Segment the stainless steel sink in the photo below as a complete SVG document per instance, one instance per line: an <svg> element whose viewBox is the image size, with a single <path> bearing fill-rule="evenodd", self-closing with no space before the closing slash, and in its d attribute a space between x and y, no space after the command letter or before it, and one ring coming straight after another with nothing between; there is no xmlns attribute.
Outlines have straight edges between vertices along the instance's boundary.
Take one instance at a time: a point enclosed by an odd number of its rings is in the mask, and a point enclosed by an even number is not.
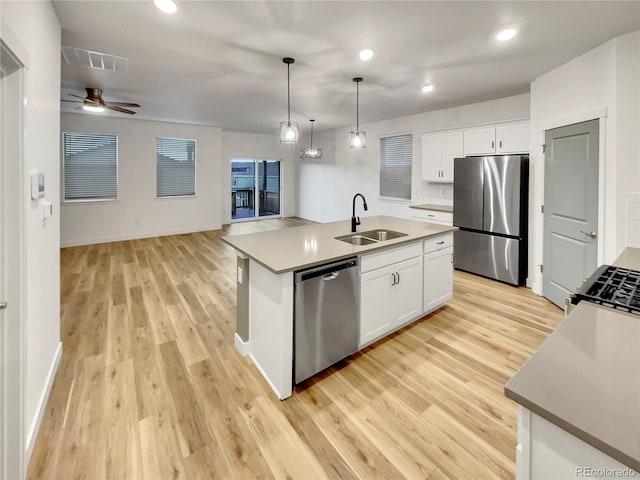
<svg viewBox="0 0 640 480"><path fill-rule="evenodd" d="M369 231L360 233L363 237L372 239L378 241L384 241L393 239L405 236L408 234L395 231L382 229L377 229Z"/></svg>
<svg viewBox="0 0 640 480"><path fill-rule="evenodd" d="M354 245L367 245L379 242L377 240L365 237L360 234L356 233L357 234L351 234L335 237L335 239Z"/></svg>
<svg viewBox="0 0 640 480"><path fill-rule="evenodd" d="M374 230L335 237L335 239L354 245L368 245L374 243L382 242L405 236L408 234L389 230L377 229Z"/></svg>

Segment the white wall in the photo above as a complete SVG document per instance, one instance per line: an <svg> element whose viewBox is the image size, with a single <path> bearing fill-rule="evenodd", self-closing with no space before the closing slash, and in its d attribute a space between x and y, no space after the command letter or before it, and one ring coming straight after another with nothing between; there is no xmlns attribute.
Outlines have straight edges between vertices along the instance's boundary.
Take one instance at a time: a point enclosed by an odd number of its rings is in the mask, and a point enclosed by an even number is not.
<svg viewBox="0 0 640 480"><path fill-rule="evenodd" d="M220 168L221 130L216 127L160 122L144 120L65 113L62 117L61 128L63 132L116 134L118 138L118 173L119 179L118 200L112 202L66 203L62 205L61 246L77 245L215 229L221 227L220 208ZM179 198L156 198L156 136L196 139L196 196Z"/></svg>
<svg viewBox="0 0 640 480"><path fill-rule="evenodd" d="M386 214L406 218L410 217L410 210L407 205L411 203L435 203L452 205L453 201L453 185L429 184L421 180L420 133L429 131L529 118L529 94L525 94L496 100L365 124L359 127L367 133L367 147L363 150L353 150L349 148L349 132L355 126L314 135L314 145L324 149L324 160L300 160L298 211L300 217L323 222L344 219L351 216L351 199L355 192L361 192L366 196L369 207L368 215ZM379 199L379 136L404 132L413 132L412 198L411 202L390 202ZM361 99L362 108L366 108L365 100Z"/></svg>
<svg viewBox="0 0 640 480"><path fill-rule="evenodd" d="M626 245L626 192L640 190L640 162L638 141L640 106L638 95L640 80L638 76L640 39L640 31L613 39L575 59L537 78L531 85L531 146L530 150L531 172L531 218L529 274L534 292L541 293L539 266L542 262L543 219L540 209L544 194L543 178L544 158L541 147L544 142L544 130L595 118L606 113L601 122L600 196L602 204L599 213L600 262L609 263L615 259Z"/></svg>
<svg viewBox="0 0 640 480"><path fill-rule="evenodd" d="M29 453L35 438L39 419L54 372L54 367L60 353L60 271L59 267L60 217L56 207L59 203L60 119L59 99L60 89L60 54L61 38L60 27L50 2L2 2L1 9L2 19L24 47L29 58L25 81L27 98L24 145L24 171L26 262L27 307L26 330L26 372L24 422L27 444L25 448ZM42 200L34 201L30 199L30 186L29 173L33 170L44 171L46 178L46 200L54 203L54 216L46 221L42 220Z"/></svg>
<svg viewBox="0 0 640 480"><path fill-rule="evenodd" d="M228 224L231 219L231 158L237 158L281 160L281 193L282 215L287 216L295 215L297 210L297 200L296 185L298 162L296 155L302 147L302 143L291 145L280 144L278 135L267 135L222 131L222 159L220 172L222 188L221 204L222 208L222 224Z"/></svg>

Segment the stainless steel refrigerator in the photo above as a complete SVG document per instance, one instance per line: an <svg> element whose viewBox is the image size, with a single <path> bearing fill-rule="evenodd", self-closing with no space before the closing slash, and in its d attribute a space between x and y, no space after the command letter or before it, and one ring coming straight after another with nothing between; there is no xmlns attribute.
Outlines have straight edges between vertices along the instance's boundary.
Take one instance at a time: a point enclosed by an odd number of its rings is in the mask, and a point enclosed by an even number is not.
<svg viewBox="0 0 640 480"><path fill-rule="evenodd" d="M527 273L527 229L528 207L528 181L529 159L525 154L506 156L468 157L454 159L454 203L453 224L459 228L454 235L455 268L491 278L514 285L525 285Z"/></svg>

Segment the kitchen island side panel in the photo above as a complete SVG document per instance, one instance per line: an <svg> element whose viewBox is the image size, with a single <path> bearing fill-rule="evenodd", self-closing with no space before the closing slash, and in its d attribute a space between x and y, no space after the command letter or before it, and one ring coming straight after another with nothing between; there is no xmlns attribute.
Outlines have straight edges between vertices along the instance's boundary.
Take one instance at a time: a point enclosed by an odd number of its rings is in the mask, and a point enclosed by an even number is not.
<svg viewBox="0 0 640 480"><path fill-rule="evenodd" d="M294 291L293 272L275 274L251 258L249 268L251 273L249 281L250 288L249 307L249 328L250 356L255 364L276 394L281 400L291 396L293 384L292 378L293 352L293 307Z"/></svg>

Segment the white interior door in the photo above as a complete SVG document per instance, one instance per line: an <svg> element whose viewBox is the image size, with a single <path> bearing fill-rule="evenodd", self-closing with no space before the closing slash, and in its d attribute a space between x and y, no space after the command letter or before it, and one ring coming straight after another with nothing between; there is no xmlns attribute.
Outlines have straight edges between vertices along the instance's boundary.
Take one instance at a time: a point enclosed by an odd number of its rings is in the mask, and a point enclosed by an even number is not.
<svg viewBox="0 0 640 480"><path fill-rule="evenodd" d="M599 120L593 120L545 131L544 232L543 255L543 295L561 308L564 304L564 299L571 294L584 278L592 273L597 265L599 137Z"/></svg>
<svg viewBox="0 0 640 480"><path fill-rule="evenodd" d="M23 94L24 67L0 38L0 479L22 479L25 475L24 455L25 449L23 430L23 374L24 368L23 337L22 246L22 176Z"/></svg>

